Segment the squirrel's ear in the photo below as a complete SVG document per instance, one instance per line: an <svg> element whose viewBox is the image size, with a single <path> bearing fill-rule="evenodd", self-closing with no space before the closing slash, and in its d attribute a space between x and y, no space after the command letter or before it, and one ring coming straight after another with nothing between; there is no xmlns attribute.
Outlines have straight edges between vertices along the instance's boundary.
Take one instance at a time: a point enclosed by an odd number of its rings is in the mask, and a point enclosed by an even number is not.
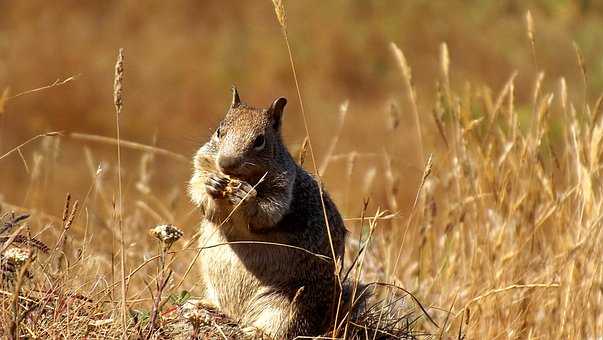
<svg viewBox="0 0 603 340"><path fill-rule="evenodd" d="M232 97L231 108L237 108L239 105L240 107L241 101L238 92L238 91L235 85L233 85L231 91L232 89Z"/></svg>
<svg viewBox="0 0 603 340"><path fill-rule="evenodd" d="M269 113L271 116L273 120L273 125L276 130L280 129L283 113L284 107L285 107L287 103L287 99L283 97L279 97L272 103L269 109Z"/></svg>

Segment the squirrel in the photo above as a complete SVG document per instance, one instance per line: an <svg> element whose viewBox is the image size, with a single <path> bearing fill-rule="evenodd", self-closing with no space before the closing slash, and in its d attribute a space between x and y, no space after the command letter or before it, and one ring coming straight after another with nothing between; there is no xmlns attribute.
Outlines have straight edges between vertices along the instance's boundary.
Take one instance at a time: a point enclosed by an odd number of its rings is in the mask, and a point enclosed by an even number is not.
<svg viewBox="0 0 603 340"><path fill-rule="evenodd" d="M233 86L231 104L224 118L208 142L199 149L194 158L194 172L189 187L190 198L203 212L200 235L201 259L201 274L206 289L204 301L261 335L274 339L291 339L297 336L317 336L325 333L333 323L341 288L336 271L344 255L344 247L347 230L337 207L315 178L295 162L282 140L281 129L286 98L280 96L266 109L253 108L241 101L237 89Z"/></svg>

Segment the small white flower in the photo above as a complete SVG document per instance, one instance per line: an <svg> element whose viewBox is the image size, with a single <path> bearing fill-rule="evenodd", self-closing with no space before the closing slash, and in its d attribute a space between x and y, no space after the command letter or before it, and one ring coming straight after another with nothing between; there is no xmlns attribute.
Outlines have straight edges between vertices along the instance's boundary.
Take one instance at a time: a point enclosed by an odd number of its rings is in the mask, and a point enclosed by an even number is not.
<svg viewBox="0 0 603 340"><path fill-rule="evenodd" d="M2 254L3 258L12 263L19 266L26 262L30 257L30 252L16 247L12 247L8 249Z"/></svg>
<svg viewBox="0 0 603 340"><path fill-rule="evenodd" d="M170 224L162 224L157 226L151 230L151 234L158 239L166 244L170 245L179 239L183 236L183 232L178 228Z"/></svg>
<svg viewBox="0 0 603 340"><path fill-rule="evenodd" d="M203 305L201 301L196 299L189 299L181 308L181 315L188 321L195 326L197 326L205 324L209 324L211 321L211 317L209 313L201 306Z"/></svg>

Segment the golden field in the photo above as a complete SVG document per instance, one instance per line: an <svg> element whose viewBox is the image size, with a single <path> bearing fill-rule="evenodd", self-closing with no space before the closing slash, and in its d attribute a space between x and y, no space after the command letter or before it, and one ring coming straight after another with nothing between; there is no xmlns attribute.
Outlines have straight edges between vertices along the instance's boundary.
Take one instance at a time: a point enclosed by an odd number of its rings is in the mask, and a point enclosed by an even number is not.
<svg viewBox="0 0 603 340"><path fill-rule="evenodd" d="M602 226L603 208L600 174L602 165L603 109L600 95L603 89L603 7L594 1L494 1L434 2L416 1L286 1L286 27L316 163L306 155L304 167L318 174L346 219L349 231L348 266L358 256L350 275L365 282L380 282L403 288L419 301L429 318L409 295L401 308L410 332L420 338L513 339L593 339L603 336ZM199 296L203 290L193 260L203 254L194 241L199 214L187 198L186 186L192 170L191 155L211 134L228 106L230 85L237 84L244 102L263 107L280 95L289 99L284 126L285 140L297 158L306 134L287 47L272 2L108 1L95 3L24 1L0 3L0 202L3 285L0 294L0 323L3 337L123 337L169 337L162 329L189 294ZM115 66L119 48L124 50L123 106L119 115L120 159L118 164L114 94ZM185 236L164 253L148 230L166 222L182 228ZM32 250L28 260L12 263L7 251ZM391 290L382 292L385 302L392 298Z"/></svg>

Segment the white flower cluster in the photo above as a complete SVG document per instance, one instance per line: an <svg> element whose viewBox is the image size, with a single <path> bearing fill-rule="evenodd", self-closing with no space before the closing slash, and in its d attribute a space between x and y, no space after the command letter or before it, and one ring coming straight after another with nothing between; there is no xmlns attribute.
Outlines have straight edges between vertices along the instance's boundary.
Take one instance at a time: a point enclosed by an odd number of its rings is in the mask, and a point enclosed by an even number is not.
<svg viewBox="0 0 603 340"><path fill-rule="evenodd" d="M151 234L158 239L168 245L173 243L179 239L183 236L183 232L178 228L171 224L161 224L151 229Z"/></svg>
<svg viewBox="0 0 603 340"><path fill-rule="evenodd" d="M18 266L19 266L26 262L30 257L30 252L26 250L16 247L12 247L8 249L2 254L2 258L6 261Z"/></svg>
<svg viewBox="0 0 603 340"><path fill-rule="evenodd" d="M211 323L211 317L209 313L202 307L202 301L195 299L189 299L181 308L181 312L183 317L188 321L195 327L199 327L200 325L209 324Z"/></svg>

